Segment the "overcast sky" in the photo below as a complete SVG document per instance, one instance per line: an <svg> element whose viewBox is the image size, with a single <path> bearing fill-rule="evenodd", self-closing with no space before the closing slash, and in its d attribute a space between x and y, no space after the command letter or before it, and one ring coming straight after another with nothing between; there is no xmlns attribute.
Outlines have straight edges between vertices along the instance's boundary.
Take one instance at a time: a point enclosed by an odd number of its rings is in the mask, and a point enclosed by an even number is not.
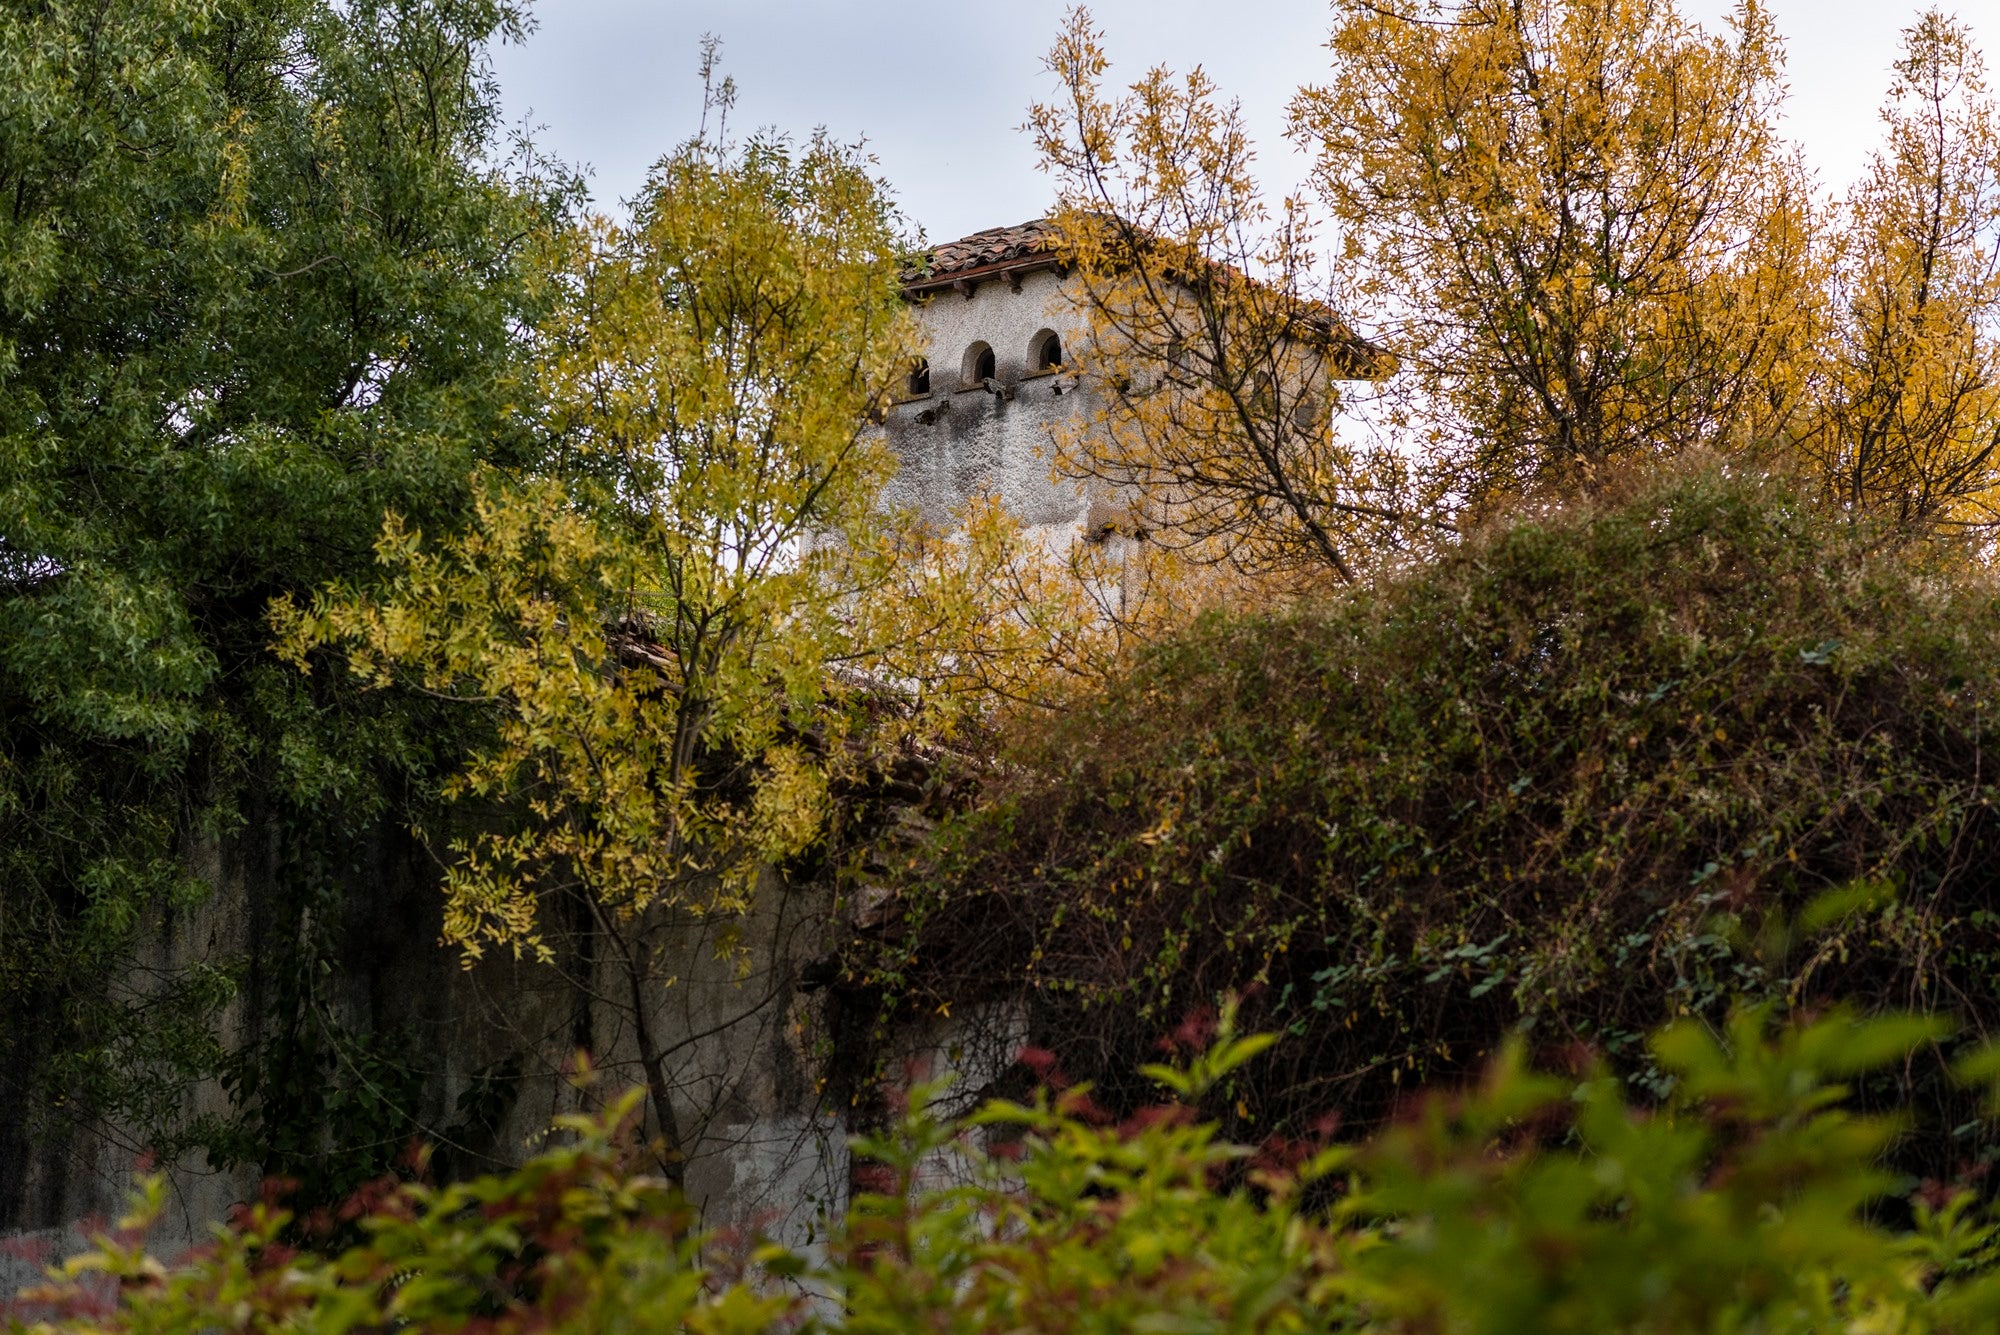
<svg viewBox="0 0 2000 1335"><path fill-rule="evenodd" d="M1041 60L1068 0L1021 0L936 6L866 0L539 0L539 30L524 44L502 49L495 58L510 118L543 126L538 139L558 156L593 167L593 193L605 205L633 194L651 162L695 129L699 116L698 41L704 32L722 37L724 67L741 88L736 127L771 126L802 134L822 124L844 139L866 139L909 217L935 241L1038 216L1051 194L1020 126L1029 103L1051 91ZM1263 182L1279 190L1299 181L1304 165L1282 140L1283 108L1293 89L1323 72L1330 10L1314 0L1099 0L1091 8L1105 30L1115 75L1131 79L1156 62L1181 70L1202 63L1225 92L1241 99L1260 146ZM1918 7L1890 0L1772 0L1771 7L1789 40L1790 127L1827 183L1844 187L1876 140L1876 115L1900 35ZM1990 59L2000 55L2000 5L1980 0L1962 5ZM1711 24L1730 8L1728 0L1682 0L1685 13Z"/></svg>

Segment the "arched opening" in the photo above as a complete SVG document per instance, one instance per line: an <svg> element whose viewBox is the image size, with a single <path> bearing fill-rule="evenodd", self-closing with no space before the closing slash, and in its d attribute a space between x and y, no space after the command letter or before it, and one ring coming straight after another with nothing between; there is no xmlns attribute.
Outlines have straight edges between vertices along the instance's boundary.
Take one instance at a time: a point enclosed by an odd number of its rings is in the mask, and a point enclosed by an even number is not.
<svg viewBox="0 0 2000 1335"><path fill-rule="evenodd" d="M976 342L967 349L962 366L961 389L971 389L983 386L984 382L995 377L997 364L993 349L986 342Z"/></svg>
<svg viewBox="0 0 2000 1335"><path fill-rule="evenodd" d="M1036 334L1031 342L1028 363L1033 372L1042 373L1058 370L1063 366L1063 353L1059 336L1051 330L1043 330Z"/></svg>
<svg viewBox="0 0 2000 1335"><path fill-rule="evenodd" d="M914 363L908 377L908 392L911 397L927 396L931 391L930 371L928 359L919 357Z"/></svg>

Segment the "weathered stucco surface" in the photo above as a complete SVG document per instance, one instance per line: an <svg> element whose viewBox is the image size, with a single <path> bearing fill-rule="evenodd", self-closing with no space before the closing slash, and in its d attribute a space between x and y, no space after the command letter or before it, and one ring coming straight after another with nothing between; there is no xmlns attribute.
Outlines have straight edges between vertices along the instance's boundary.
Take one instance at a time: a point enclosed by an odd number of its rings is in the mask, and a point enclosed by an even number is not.
<svg viewBox="0 0 2000 1335"><path fill-rule="evenodd" d="M887 414L883 431L903 462L888 498L894 503L914 505L940 523L981 493L997 497L1054 550L1065 549L1084 519L1087 498L1079 485L1050 478L1053 434L1067 423L1088 422L1095 408L1068 371L1037 371L1031 362L1038 338L1053 332L1066 348L1075 344L1075 317L1056 271L1046 268L1019 275L1019 291L1004 276L976 284L968 297L948 287L920 298L916 306L930 369L931 392L896 404ZM993 349L998 392L967 380L968 353L982 344Z"/></svg>

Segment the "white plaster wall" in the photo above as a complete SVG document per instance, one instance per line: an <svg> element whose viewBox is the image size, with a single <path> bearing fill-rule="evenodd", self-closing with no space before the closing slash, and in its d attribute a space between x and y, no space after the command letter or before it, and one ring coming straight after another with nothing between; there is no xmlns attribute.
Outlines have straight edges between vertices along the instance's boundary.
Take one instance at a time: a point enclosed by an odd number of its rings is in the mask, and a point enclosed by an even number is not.
<svg viewBox="0 0 2000 1335"><path fill-rule="evenodd" d="M762 1232L797 1248L825 1237L825 1221L846 1204L848 1127L821 1088L819 999L797 993L793 984L804 962L822 951L832 935L830 894L820 887L795 887L767 872L745 914L726 922L688 917L657 941L659 972L673 977L649 989L651 1025L668 1057L668 1075L687 1158L685 1185L707 1228ZM516 1163L542 1147L551 1118L578 1107L577 1091L547 1074L560 1068L572 1053L575 1035L568 1022L575 1000L569 984L533 964L474 970L463 979L458 1032L451 1039L456 1066L465 1068L480 1036L493 1052L534 1050L541 1075L530 1077L496 1138L493 1157ZM600 1081L589 1103L644 1082L630 1015L617 1005L593 1006L591 1044ZM605 959L591 984L600 997L624 996L624 977Z"/></svg>
<svg viewBox="0 0 2000 1335"><path fill-rule="evenodd" d="M931 369L931 394L894 405L883 428L903 465L886 498L893 504L910 504L940 523L976 494L993 494L1056 550L1066 549L1085 516L1085 495L1079 484L1050 478L1051 434L1057 426L1095 411L1073 374L1029 372L1030 349L1038 332L1052 329L1068 351L1080 338L1077 318L1055 271L1025 273L1017 293L1005 277L981 281L969 298L948 288L926 298L916 307ZM960 383L965 352L978 341L990 344L996 355L996 381L1011 392L1012 398Z"/></svg>

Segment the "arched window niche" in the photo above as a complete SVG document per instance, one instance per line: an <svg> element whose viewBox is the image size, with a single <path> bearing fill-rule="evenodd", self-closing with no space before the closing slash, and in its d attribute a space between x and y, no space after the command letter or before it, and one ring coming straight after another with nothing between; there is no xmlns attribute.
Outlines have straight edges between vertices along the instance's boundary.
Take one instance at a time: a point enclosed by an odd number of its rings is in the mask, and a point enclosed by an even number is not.
<svg viewBox="0 0 2000 1335"><path fill-rule="evenodd" d="M960 386L963 391L983 387L986 381L995 377L997 364L994 352L989 344L981 341L972 344L966 351L962 364Z"/></svg>
<svg viewBox="0 0 2000 1335"><path fill-rule="evenodd" d="M1052 330L1042 329L1031 339L1027 364L1031 373L1038 374L1052 373L1061 369L1063 365L1063 351L1060 337Z"/></svg>

